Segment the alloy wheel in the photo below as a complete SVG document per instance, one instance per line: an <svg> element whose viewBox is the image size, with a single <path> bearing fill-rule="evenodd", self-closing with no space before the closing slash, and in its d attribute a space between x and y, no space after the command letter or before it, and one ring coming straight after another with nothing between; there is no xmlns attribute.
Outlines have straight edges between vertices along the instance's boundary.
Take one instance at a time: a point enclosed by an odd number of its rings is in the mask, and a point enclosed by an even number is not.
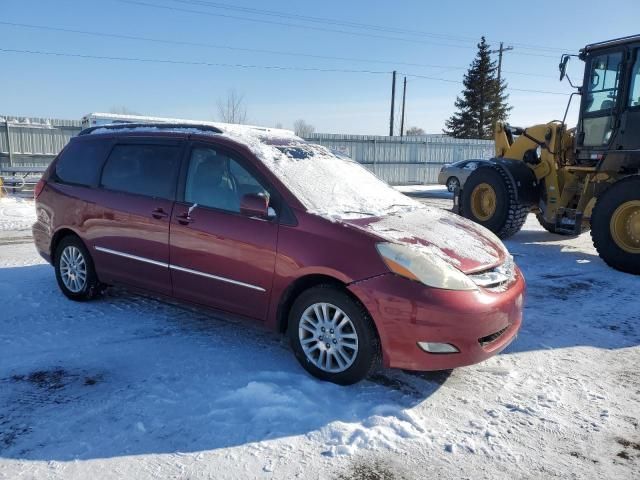
<svg viewBox="0 0 640 480"><path fill-rule="evenodd" d="M80 249L72 245L68 245L62 252L59 262L60 276L63 283L66 288L73 293L79 293L84 289L87 281L87 265L84 257Z"/></svg>
<svg viewBox="0 0 640 480"><path fill-rule="evenodd" d="M314 303L303 312L299 324L298 333L300 344L308 361L325 372L334 373L342 372L349 368L355 361L358 353L358 336L354 324L346 313L336 306L329 303Z"/></svg>

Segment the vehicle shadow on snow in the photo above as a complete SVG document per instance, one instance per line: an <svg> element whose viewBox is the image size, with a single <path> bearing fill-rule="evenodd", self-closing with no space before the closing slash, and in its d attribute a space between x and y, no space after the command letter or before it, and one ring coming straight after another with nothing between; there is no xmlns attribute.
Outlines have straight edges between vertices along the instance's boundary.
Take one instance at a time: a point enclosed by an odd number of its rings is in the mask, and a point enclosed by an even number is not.
<svg viewBox="0 0 640 480"><path fill-rule="evenodd" d="M44 265L0 269L0 305L13 305L0 320L0 458L62 461L154 453L197 452L298 435L323 435L327 456L359 444L420 435L422 427L407 410L429 398L447 379L449 372L411 375L398 371L381 371L369 380L347 388L314 380L301 369L283 337L252 325L207 311L168 303L115 288L103 298L86 304L68 301L58 290L51 267Z"/></svg>

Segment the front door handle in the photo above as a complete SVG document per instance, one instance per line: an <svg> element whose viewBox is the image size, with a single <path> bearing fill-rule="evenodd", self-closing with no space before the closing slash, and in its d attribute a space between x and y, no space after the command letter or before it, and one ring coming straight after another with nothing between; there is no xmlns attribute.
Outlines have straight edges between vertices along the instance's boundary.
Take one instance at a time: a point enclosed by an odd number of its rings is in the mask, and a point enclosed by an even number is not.
<svg viewBox="0 0 640 480"><path fill-rule="evenodd" d="M151 214L153 218L158 219L164 218L168 217L168 213L166 213L162 208L158 208L154 210L153 210Z"/></svg>
<svg viewBox="0 0 640 480"><path fill-rule="evenodd" d="M177 221L182 225L186 225L194 221L194 219L187 213L183 213L183 214L176 216Z"/></svg>

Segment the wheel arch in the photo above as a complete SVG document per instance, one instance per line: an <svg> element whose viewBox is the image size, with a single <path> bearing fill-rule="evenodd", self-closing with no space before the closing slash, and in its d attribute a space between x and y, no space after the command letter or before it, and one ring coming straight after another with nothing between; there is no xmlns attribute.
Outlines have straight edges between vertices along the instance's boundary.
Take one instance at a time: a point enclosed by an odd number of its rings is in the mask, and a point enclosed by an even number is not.
<svg viewBox="0 0 640 480"><path fill-rule="evenodd" d="M448 184L449 181L453 179L458 181L459 184L460 182L459 177L455 174L450 174L447 178L445 184Z"/></svg>
<svg viewBox="0 0 640 480"><path fill-rule="evenodd" d="M277 330L281 333L285 333L288 327L289 313L297 297L303 292L311 288L322 285L327 285L337 287L347 295L362 308L370 316L371 316L365 306L355 294L347 288L347 284L335 277L329 275L313 273L305 275L294 280L285 290L279 302L276 314ZM372 321L375 330L375 334L380 337L374 322Z"/></svg>
<svg viewBox="0 0 640 480"><path fill-rule="evenodd" d="M55 265L55 252L58 246L62 239L68 236L75 236L86 246L85 242L81 238L76 231L68 227L64 227L57 230L52 237L50 244L51 263Z"/></svg>

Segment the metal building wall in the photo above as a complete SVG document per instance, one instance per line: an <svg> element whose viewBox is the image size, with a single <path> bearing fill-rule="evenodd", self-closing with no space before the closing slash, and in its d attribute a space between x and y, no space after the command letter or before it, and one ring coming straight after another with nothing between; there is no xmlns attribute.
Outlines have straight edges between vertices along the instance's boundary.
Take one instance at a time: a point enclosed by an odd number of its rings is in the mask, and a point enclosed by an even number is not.
<svg viewBox="0 0 640 480"><path fill-rule="evenodd" d="M66 144L72 136L76 135L81 129L79 121L41 118L33 118L5 116L0 118L0 168L17 167L40 167L47 166L50 162Z"/></svg>
<svg viewBox="0 0 640 480"><path fill-rule="evenodd" d="M467 140L455 139L441 135L409 136L401 137L329 134L316 133L307 137L306 140L323 145L346 155L361 163L390 184L426 184L437 183L437 176L443 164L468 159L491 158L494 154L494 142L489 140Z"/></svg>

